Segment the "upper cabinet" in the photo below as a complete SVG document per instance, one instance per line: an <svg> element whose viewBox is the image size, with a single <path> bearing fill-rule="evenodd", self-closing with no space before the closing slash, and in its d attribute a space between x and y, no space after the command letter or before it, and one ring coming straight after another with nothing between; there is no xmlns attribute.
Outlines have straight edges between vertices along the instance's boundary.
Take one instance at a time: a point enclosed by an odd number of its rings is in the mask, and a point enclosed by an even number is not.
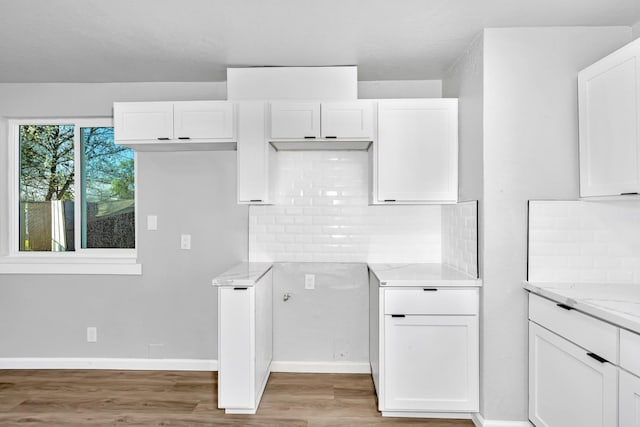
<svg viewBox="0 0 640 427"><path fill-rule="evenodd" d="M634 195L640 193L640 38L583 70L578 75L580 153L580 197Z"/></svg>
<svg viewBox="0 0 640 427"><path fill-rule="evenodd" d="M270 124L269 139L273 141L287 140L313 143L313 140L321 140L327 142L351 140L364 141L368 143L356 149L366 149L375 136L375 103L371 101L317 102L305 102L283 101L283 102L270 102ZM313 147L322 147L320 144ZM329 147L337 147L330 145L325 145Z"/></svg>
<svg viewBox="0 0 640 427"><path fill-rule="evenodd" d="M114 103L114 125L115 139L117 143L142 151L214 150L219 149L234 149L236 140L234 107L233 103L225 101L188 101L184 102L136 102Z"/></svg>
<svg viewBox="0 0 640 427"><path fill-rule="evenodd" d="M373 148L372 181L372 204L404 204L457 203L458 183L458 108L457 99L408 99L406 100L382 100L378 102L378 139Z"/></svg>
<svg viewBox="0 0 640 427"><path fill-rule="evenodd" d="M269 134L271 139L314 139L320 137L320 102L272 102L270 105L270 132Z"/></svg>
<svg viewBox="0 0 640 427"><path fill-rule="evenodd" d="M267 143L266 132L266 103L258 101L244 101L237 104L238 118L237 161L238 175L237 179L238 189L238 204L266 204L271 203L273 183L272 176L275 172L275 149Z"/></svg>

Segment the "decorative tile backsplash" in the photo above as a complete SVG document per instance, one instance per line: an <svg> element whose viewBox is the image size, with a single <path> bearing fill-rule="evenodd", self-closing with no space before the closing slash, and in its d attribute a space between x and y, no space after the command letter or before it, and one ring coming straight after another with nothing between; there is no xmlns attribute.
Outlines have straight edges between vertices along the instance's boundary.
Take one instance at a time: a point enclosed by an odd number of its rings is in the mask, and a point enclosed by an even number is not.
<svg viewBox="0 0 640 427"><path fill-rule="evenodd" d="M640 283L640 201L614 202L554 201L531 201L529 208L529 280L535 282L593 282Z"/></svg>
<svg viewBox="0 0 640 427"><path fill-rule="evenodd" d="M477 201L459 203L455 205L442 205L442 262L458 270L473 276L478 277L478 245L477 247L478 231Z"/></svg>
<svg viewBox="0 0 640 427"><path fill-rule="evenodd" d="M251 261L300 262L441 262L441 207L436 205L418 206L368 206L369 161L367 152L353 151L318 152L308 151L280 151L278 155L275 202L274 206L251 206L249 222L249 256Z"/></svg>

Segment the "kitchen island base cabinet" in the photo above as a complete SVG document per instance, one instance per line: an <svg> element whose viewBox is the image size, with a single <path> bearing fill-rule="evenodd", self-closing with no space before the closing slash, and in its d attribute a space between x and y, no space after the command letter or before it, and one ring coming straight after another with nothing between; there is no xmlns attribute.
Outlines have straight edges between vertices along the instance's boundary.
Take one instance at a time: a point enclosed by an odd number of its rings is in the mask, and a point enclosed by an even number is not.
<svg viewBox="0 0 640 427"><path fill-rule="evenodd" d="M225 409L225 413L248 414L255 414L258 407L269 376L272 357L272 273L270 269L255 285L246 287L220 286L218 290L218 347L219 351L218 362L218 408Z"/></svg>
<svg viewBox="0 0 640 427"><path fill-rule="evenodd" d="M617 423L617 367L574 344L533 322L529 322L529 418L536 427L565 427L569 426L592 427L615 427Z"/></svg>

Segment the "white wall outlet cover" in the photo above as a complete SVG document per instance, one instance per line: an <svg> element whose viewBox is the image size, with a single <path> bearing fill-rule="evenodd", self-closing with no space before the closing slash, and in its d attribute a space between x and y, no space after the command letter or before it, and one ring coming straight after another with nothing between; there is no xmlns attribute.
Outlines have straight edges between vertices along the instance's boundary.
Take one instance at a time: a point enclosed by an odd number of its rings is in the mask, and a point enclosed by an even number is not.
<svg viewBox="0 0 640 427"><path fill-rule="evenodd" d="M87 327L87 342L97 342L97 327Z"/></svg>
<svg viewBox="0 0 640 427"><path fill-rule="evenodd" d="M186 250L192 249L191 248L191 235L189 234L182 234L181 237L181 249Z"/></svg>
<svg viewBox="0 0 640 427"><path fill-rule="evenodd" d="M305 274L305 289L310 289L308 290L315 289L315 275L313 274Z"/></svg>
<svg viewBox="0 0 640 427"><path fill-rule="evenodd" d="M147 218L147 229L150 230L157 230L157 216L155 215L148 215Z"/></svg>

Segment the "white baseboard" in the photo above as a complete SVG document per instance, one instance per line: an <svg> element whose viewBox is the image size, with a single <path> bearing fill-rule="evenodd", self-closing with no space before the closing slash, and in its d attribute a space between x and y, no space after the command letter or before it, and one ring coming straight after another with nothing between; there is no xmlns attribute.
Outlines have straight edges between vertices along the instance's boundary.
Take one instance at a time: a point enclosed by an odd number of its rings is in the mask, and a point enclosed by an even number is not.
<svg viewBox="0 0 640 427"><path fill-rule="evenodd" d="M155 359L133 358L126 359L122 358L0 358L0 369L93 369L116 370L160 370L193 371L217 371L218 365L218 360L200 359Z"/></svg>
<svg viewBox="0 0 640 427"><path fill-rule="evenodd" d="M371 372L369 362L315 362L293 361L272 361L271 366L271 372L325 373L347 373L370 374Z"/></svg>
<svg viewBox="0 0 640 427"><path fill-rule="evenodd" d="M471 418L476 427L534 427L529 421L514 421L492 420L485 420L481 414L475 412Z"/></svg>

